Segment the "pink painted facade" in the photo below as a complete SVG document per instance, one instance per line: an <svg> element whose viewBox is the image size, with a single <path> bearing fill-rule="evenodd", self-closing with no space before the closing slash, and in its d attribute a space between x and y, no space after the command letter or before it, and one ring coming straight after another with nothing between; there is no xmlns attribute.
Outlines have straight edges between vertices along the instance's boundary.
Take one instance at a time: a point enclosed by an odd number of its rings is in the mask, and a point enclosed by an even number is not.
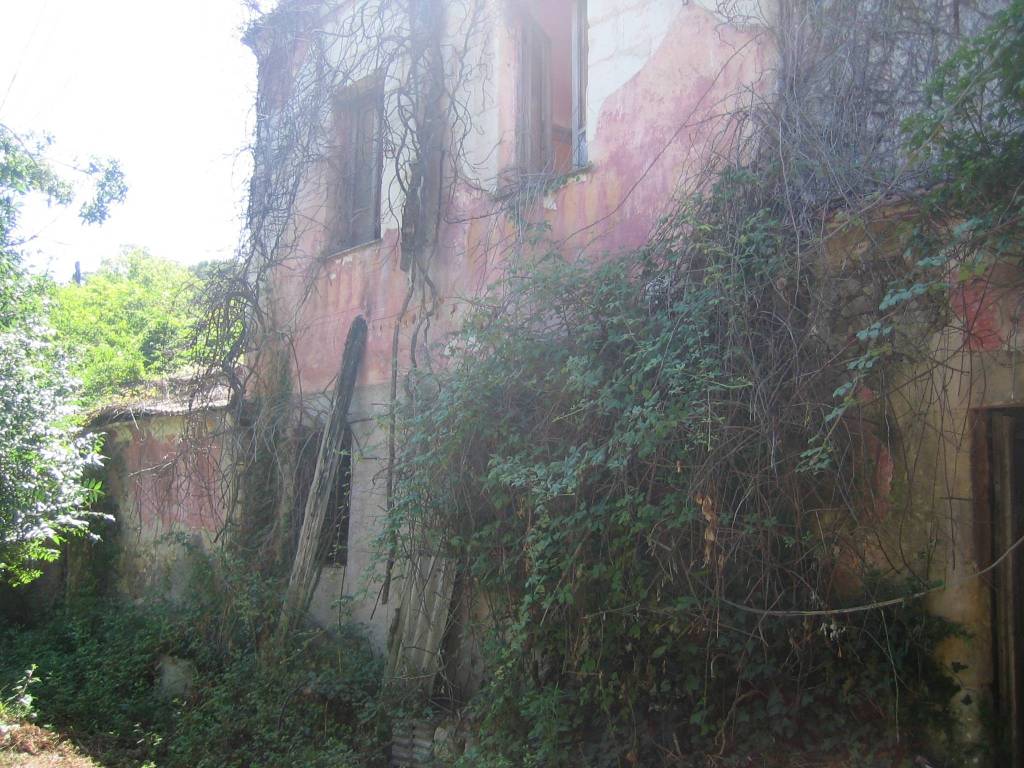
<svg viewBox="0 0 1024 768"><path fill-rule="evenodd" d="M439 307L431 319L428 343L438 344L457 325L466 302L484 297L509 260L546 248L593 260L642 246L708 156L728 144L727 123L719 117L744 90L770 88L774 51L767 29L754 23L738 29L717 16L711 3L670 0L588 0L583 23L574 19L576 0L478 0L444 5L454 17L475 5L480 14L475 35L460 39L457 19L449 20L454 48L459 40L480 65L469 82L460 85L470 109L470 124L448 195L443 196L436 246L430 256L429 277L439 293ZM340 363L346 333L357 315L367 319L369 336L350 419L357 449L353 460L347 567L324 570L311 612L319 622L330 624L333 605L342 594L355 594L378 576L372 553L383 515L384 433L376 421L389 401L395 328L399 324L398 376L409 370L411 338L421 319L417 301L403 314L410 276L401 266L404 199L386 149L378 240L336 253L331 250L330 158L327 154L307 167L282 248L283 264L275 269L269 285L270 305L283 335L288 336L293 391L301 397L306 411L322 408ZM526 24L534 24L549 41L551 161L568 172L528 195L515 182L523 114L532 108L521 74ZM298 89L311 56L308 36L298 33L288 39L287 55L263 53L260 72L270 110ZM352 4L300 2L308 23L327 32L343 28ZM355 617L366 622L383 646L395 606L357 604ZM571 147L564 139L571 123L586 133L586 161L569 170ZM541 244L520 236L524 226L546 231ZM435 364L443 365L443 348L437 344L430 353ZM764 18L764 11L754 4L748 18ZM584 47L573 35L573 25L583 29Z"/></svg>
<svg viewBox="0 0 1024 768"><path fill-rule="evenodd" d="M634 249L645 241L721 131L723 122L713 119L739 90L759 86L773 60L769 39L758 31L732 29L698 3L683 4L672 0L590 0L589 13L588 164L565 177L558 189L537 198L526 214L532 222L547 222L551 247L600 259L601 254ZM317 179L311 179L296 218L312 224L303 227L287 269L278 270L273 288L283 316L300 306L294 329L296 371L303 393L323 392L336 373L347 328L356 315L364 315L370 326L370 341L359 384L369 386L389 381L393 322L400 312L409 277L399 267L401 234L398 222L384 210L382 237L377 241L333 255L328 249L329 217ZM497 114L486 116L469 151L488 156L488 174L465 168L447 207L431 269L447 308L438 322L458 315L459 299L481 296L516 248L513 226L507 215L497 179L515 165L516 93L516 15L504 1L492 3L490 45L498 54L491 83ZM604 82L597 75L610 70L623 82ZM384 192L393 209L401 210L401 201ZM655 30L643 26L648 19L668 26ZM312 285L310 263L318 261Z"/></svg>
<svg viewBox="0 0 1024 768"><path fill-rule="evenodd" d="M118 451L125 483L124 497L130 500L131 510L122 510L146 528L171 531L176 528L216 535L225 522L219 490L219 470L220 446L213 443L196 447L188 445L181 438L181 425L178 419L173 420L146 418L141 424L133 425L123 437L116 433L108 452Z"/></svg>
<svg viewBox="0 0 1024 768"><path fill-rule="evenodd" d="M189 574L185 564L189 546L207 550L224 530L230 487L226 484L224 442L213 436L219 418L217 408L205 415L212 436L197 441L184 438L186 414L149 412L140 409L99 418L90 428L106 433L103 445L106 507L116 517L119 558L117 578L120 590L135 597L154 595L178 597L187 586Z"/></svg>

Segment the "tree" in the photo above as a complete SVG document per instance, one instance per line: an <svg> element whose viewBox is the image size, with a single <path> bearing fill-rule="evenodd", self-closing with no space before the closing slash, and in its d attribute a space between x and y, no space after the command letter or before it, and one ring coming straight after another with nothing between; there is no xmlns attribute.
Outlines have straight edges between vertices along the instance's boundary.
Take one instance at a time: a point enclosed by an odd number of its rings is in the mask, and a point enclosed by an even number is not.
<svg viewBox="0 0 1024 768"><path fill-rule="evenodd" d="M50 310L50 319L60 343L71 362L71 372L82 381L81 402L88 407L100 404L147 380L173 373L187 364L188 335L196 317L196 296L202 281L193 271L177 263L153 256L143 249L133 248L103 262L98 271L88 276L83 283L55 287Z"/></svg>
<svg viewBox="0 0 1024 768"><path fill-rule="evenodd" d="M80 434L73 420L74 380L46 322L46 292L44 280L30 276L21 265L15 232L19 205L26 195L42 194L55 204L70 205L74 198L71 185L54 171L43 156L48 140L33 143L0 124L0 583L23 584L39 575L37 564L57 558L64 537L85 532L93 515L87 504L97 487L84 476L88 467L98 461L94 439ZM107 218L110 204L122 201L127 191L117 162L94 160L81 171L95 181L95 194L81 206L80 216L86 223L100 223Z"/></svg>

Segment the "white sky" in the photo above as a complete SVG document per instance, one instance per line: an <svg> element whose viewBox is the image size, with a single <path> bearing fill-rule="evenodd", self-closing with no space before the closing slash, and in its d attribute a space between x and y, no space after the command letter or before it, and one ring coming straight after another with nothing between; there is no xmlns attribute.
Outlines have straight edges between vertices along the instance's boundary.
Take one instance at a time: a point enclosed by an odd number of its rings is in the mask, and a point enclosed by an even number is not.
<svg viewBox="0 0 1024 768"><path fill-rule="evenodd" d="M255 97L255 58L239 39L248 15L241 0L0 0L0 121L16 132L47 132L57 140L50 156L60 163L86 162L92 154L119 159L129 187L128 198L101 227L80 225L77 218L77 203L66 210L49 209L38 200L24 207L18 231L22 237L37 235L25 249L36 269L47 269L62 282L70 277L77 259L88 272L104 257L116 254L122 245L142 245L157 255L186 262L231 256L238 241L250 164L245 148L249 140Z"/></svg>

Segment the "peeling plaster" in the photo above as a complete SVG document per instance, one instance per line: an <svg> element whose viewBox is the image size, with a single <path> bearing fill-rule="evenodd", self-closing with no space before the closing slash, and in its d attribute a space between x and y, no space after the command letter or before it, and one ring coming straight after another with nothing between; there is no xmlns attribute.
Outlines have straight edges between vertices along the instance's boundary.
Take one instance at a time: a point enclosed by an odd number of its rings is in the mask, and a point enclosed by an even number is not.
<svg viewBox="0 0 1024 768"><path fill-rule="evenodd" d="M587 125L592 141L599 138L597 131L602 110L608 98L625 86L647 63L668 35L685 4L679 0L664 0L623 2L623 0L591 0L588 5L589 23L589 39L587 109Z"/></svg>

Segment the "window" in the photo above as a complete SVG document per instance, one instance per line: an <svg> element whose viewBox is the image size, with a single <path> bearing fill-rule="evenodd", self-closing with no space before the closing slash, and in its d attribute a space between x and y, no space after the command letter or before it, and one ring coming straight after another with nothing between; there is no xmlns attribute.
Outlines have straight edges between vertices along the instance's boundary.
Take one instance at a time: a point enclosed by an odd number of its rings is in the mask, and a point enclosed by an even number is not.
<svg viewBox="0 0 1024 768"><path fill-rule="evenodd" d="M343 250L380 238L380 208L382 157L381 118L383 96L379 80L372 79L345 90L334 106L334 146L331 153L329 190L332 219L331 244L334 250Z"/></svg>
<svg viewBox="0 0 1024 768"><path fill-rule="evenodd" d="M519 37L519 63L517 119L517 165L522 174L561 174L587 164L586 104L587 68L587 13L586 0L553 3L546 0L523 0Z"/></svg>
<svg viewBox="0 0 1024 768"><path fill-rule="evenodd" d="M347 564L351 482L351 433L346 429L338 470L332 486L332 492L320 537L318 549L318 563L322 566L342 567ZM297 547L304 516L306 504L311 487L323 434L322 430L305 430L300 437L296 470L295 503L293 534L293 549Z"/></svg>

